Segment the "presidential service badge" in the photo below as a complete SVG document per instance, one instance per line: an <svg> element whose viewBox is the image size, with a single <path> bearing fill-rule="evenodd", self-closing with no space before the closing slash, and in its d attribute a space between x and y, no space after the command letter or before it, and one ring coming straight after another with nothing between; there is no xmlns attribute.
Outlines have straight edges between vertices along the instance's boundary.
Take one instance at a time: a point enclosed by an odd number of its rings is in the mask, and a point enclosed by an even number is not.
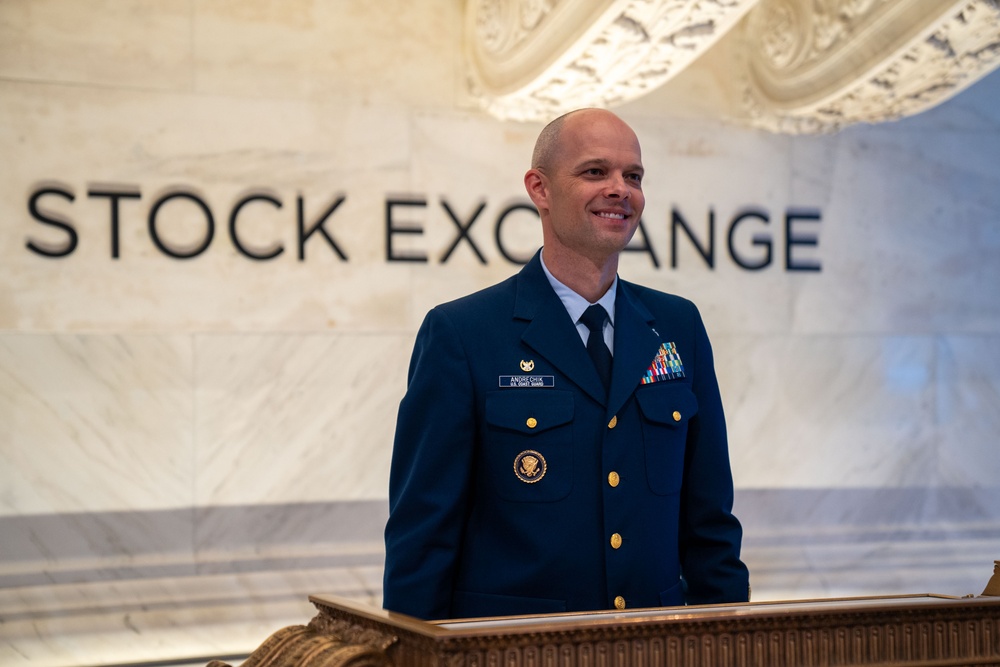
<svg viewBox="0 0 1000 667"><path fill-rule="evenodd" d="M542 479L546 473L547 469L547 464L544 457L539 452L532 450L526 450L517 455L514 461L514 467L515 475L523 482L530 484L535 483Z"/></svg>
<svg viewBox="0 0 1000 667"><path fill-rule="evenodd" d="M530 373L534 368L535 364L533 360L524 361L526 360L520 360L520 368L523 372Z"/></svg>

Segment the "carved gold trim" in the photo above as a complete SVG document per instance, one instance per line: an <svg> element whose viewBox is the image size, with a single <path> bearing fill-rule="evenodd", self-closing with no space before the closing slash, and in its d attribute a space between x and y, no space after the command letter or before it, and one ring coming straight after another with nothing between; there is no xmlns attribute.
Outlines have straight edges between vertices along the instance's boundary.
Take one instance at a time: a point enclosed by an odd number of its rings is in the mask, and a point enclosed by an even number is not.
<svg viewBox="0 0 1000 667"><path fill-rule="evenodd" d="M348 644L358 644L367 646L378 651L384 651L399 640L395 635L377 630L371 627L365 627L356 622L343 618L319 614L311 620L308 626L310 630L333 637Z"/></svg>
<svg viewBox="0 0 1000 667"><path fill-rule="evenodd" d="M333 618L396 636L399 640L385 651L392 663L400 667L581 667L599 665L785 665L830 664L873 665L1000 665L998 599L916 595L845 599L653 609L634 612L596 612L521 618L516 617L429 622L332 598L312 597L321 618Z"/></svg>

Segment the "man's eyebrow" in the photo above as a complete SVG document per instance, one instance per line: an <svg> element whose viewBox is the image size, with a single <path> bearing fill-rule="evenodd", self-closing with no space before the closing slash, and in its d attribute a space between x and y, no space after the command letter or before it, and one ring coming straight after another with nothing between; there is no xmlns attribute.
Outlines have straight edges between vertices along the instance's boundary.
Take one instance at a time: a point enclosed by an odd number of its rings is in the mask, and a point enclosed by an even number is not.
<svg viewBox="0 0 1000 667"><path fill-rule="evenodd" d="M583 160L576 165L576 170L583 170L595 166L606 167L612 163L608 160L603 158L591 158ZM636 172L644 173L644 168L641 163L634 163L625 167L624 171L631 172Z"/></svg>

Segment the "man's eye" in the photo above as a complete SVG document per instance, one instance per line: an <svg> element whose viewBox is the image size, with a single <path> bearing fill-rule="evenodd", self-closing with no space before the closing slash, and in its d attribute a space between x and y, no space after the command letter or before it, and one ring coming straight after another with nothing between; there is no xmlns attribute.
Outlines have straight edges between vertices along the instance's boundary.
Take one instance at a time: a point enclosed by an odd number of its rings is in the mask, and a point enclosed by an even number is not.
<svg viewBox="0 0 1000 667"><path fill-rule="evenodd" d="M642 178L642 174L629 174L628 173L627 178L637 183L641 183Z"/></svg>
<svg viewBox="0 0 1000 667"><path fill-rule="evenodd" d="M586 171L587 175L595 176L599 176L603 173L601 169L597 168L591 168Z"/></svg>

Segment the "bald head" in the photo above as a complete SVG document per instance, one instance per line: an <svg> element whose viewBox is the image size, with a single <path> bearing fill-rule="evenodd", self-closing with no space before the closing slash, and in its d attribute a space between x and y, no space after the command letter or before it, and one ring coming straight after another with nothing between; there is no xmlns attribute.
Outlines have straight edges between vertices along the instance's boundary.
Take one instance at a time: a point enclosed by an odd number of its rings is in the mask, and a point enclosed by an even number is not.
<svg viewBox="0 0 1000 667"><path fill-rule="evenodd" d="M563 132L567 125L571 125L576 122L582 122L591 120L595 118L612 119L623 126L628 127L623 121L610 111L597 108L585 108L571 111L554 119L543 128L536 140L531 161L531 168L546 171L551 170L563 148Z"/></svg>
<svg viewBox="0 0 1000 667"><path fill-rule="evenodd" d="M580 112L576 110L560 116L549 123L543 128L537 138L532 155L531 168L538 169L545 171L551 167L564 123L568 116Z"/></svg>

